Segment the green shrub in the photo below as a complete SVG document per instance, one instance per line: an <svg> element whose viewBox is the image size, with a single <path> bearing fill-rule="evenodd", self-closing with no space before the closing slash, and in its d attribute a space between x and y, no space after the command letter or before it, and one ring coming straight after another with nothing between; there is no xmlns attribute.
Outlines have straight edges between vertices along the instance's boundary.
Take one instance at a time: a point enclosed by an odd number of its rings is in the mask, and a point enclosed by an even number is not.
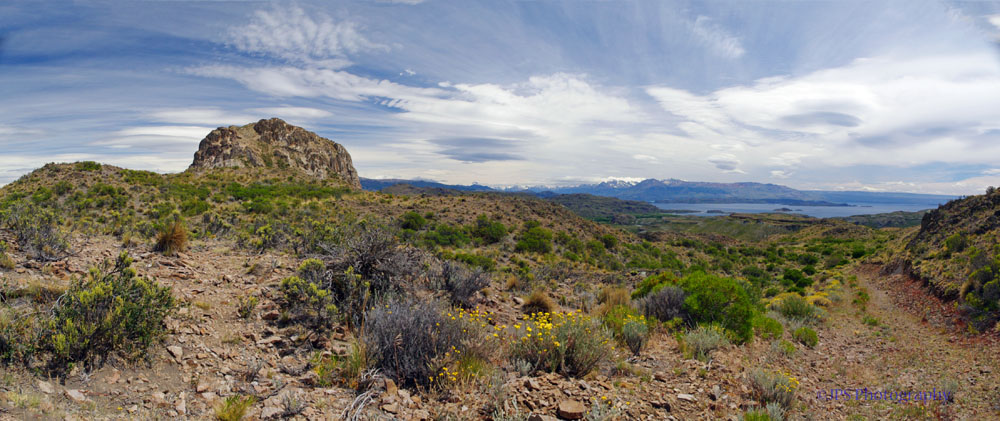
<svg viewBox="0 0 1000 421"><path fill-rule="evenodd" d="M863 309L866 308L867 304L870 300L870 296L866 288L862 287L857 290L855 297L852 303L858 306Z"/></svg>
<svg viewBox="0 0 1000 421"><path fill-rule="evenodd" d="M93 161L82 161L75 164L75 168L80 171L86 171L88 172L101 170L102 166L101 164Z"/></svg>
<svg viewBox="0 0 1000 421"><path fill-rule="evenodd" d="M297 270L298 274L304 281L321 285L325 280L326 265L322 260L311 258L303 261L299 266Z"/></svg>
<svg viewBox="0 0 1000 421"><path fill-rule="evenodd" d="M474 225L470 231L474 238L475 238L482 244L491 244L496 243L506 238L508 231L505 225L499 222L490 220L486 215L479 215Z"/></svg>
<svg viewBox="0 0 1000 421"><path fill-rule="evenodd" d="M418 231L424 228L427 224L427 220L423 216L418 213L414 211L409 211L400 216L400 224L401 228L413 230Z"/></svg>
<svg viewBox="0 0 1000 421"><path fill-rule="evenodd" d="M755 333L763 339L769 339L780 338L782 335L784 330L782 324L775 319L761 315L758 315L754 320L753 324Z"/></svg>
<svg viewBox="0 0 1000 421"><path fill-rule="evenodd" d="M692 324L711 323L718 323L729 332L738 343L744 343L753 337L752 320L757 311L755 301L736 280L707 274L703 272L696 272L686 276L679 281L679 285L688 295L685 299L683 308L687 321Z"/></svg>
<svg viewBox="0 0 1000 421"><path fill-rule="evenodd" d="M579 313L535 313L524 320L522 325L515 326L516 331L510 349L510 359L516 364L527 364L528 375L542 370L557 373L568 377L581 378L587 375L611 354L608 344L611 336L598 320Z"/></svg>
<svg viewBox="0 0 1000 421"><path fill-rule="evenodd" d="M818 344L818 336L816 332L812 329L804 326L797 329L793 332L793 338L812 349L814 347Z"/></svg>
<svg viewBox="0 0 1000 421"><path fill-rule="evenodd" d="M643 317L633 317L626 318L622 327L621 342L631 351L633 356L638 356L649 339L649 327L647 322Z"/></svg>
<svg viewBox="0 0 1000 421"><path fill-rule="evenodd" d="M803 297L796 295L791 295L778 301L772 306L776 311L786 318L804 322L813 322L819 319L819 311L815 306L811 304Z"/></svg>
<svg viewBox="0 0 1000 421"><path fill-rule="evenodd" d="M465 263L471 266L475 266L487 271L491 271L495 268L496 262L492 259L488 257L475 254L458 252L453 255L454 260Z"/></svg>
<svg viewBox="0 0 1000 421"><path fill-rule="evenodd" d="M15 263L13 259L7 254L8 248L7 244L0 240L0 269L11 270L15 268Z"/></svg>
<svg viewBox="0 0 1000 421"><path fill-rule="evenodd" d="M618 238L611 234L605 234L600 237L600 241L601 241L606 249L611 250L615 249L618 244Z"/></svg>
<svg viewBox="0 0 1000 421"><path fill-rule="evenodd" d="M290 321L294 323L300 323L312 329L325 330L330 328L337 314L337 307L334 302L334 297L329 290L320 288L316 283L306 281L296 276L283 279L279 288L281 294L280 305L281 309L286 312Z"/></svg>
<svg viewBox="0 0 1000 421"><path fill-rule="evenodd" d="M724 331L717 326L710 326L700 325L686 333L683 337L683 345L686 352L690 353L690 356L701 361L707 361L714 350L730 345L730 343Z"/></svg>
<svg viewBox="0 0 1000 421"><path fill-rule="evenodd" d="M243 319L248 319L252 316L253 312L257 305L259 301L257 297L253 296L240 297L237 312L239 317Z"/></svg>
<svg viewBox="0 0 1000 421"><path fill-rule="evenodd" d="M654 290L653 289L663 285L676 284L677 278L670 273L666 272L647 277L640 281L635 290L631 294L631 299L639 299L644 297Z"/></svg>
<svg viewBox="0 0 1000 421"><path fill-rule="evenodd" d="M867 315L866 314L863 318L863 322L864 324L869 326L876 327L879 325L879 321L877 318Z"/></svg>
<svg viewBox="0 0 1000 421"><path fill-rule="evenodd" d="M69 244L64 233L59 226L59 218L53 210L22 201L10 207L4 219L5 224L11 229L21 250L25 251L32 259L44 261L57 261L69 255Z"/></svg>
<svg viewBox="0 0 1000 421"><path fill-rule="evenodd" d="M240 421L245 417L247 410L257 402L256 398L252 396L248 396L244 397L239 395L233 395L226 398L215 410L215 418L219 421Z"/></svg>
<svg viewBox="0 0 1000 421"><path fill-rule="evenodd" d="M781 339L783 340L778 340L772 341L771 346L771 351L777 354L779 354L787 358L792 356L796 353L796 348L794 344L788 341Z"/></svg>
<svg viewBox="0 0 1000 421"><path fill-rule="evenodd" d="M460 247L471 240L464 232L462 228L458 227L454 227L444 224L437 224L434 229L429 231L424 234L424 239L428 244L442 246L447 246Z"/></svg>
<svg viewBox="0 0 1000 421"><path fill-rule="evenodd" d="M744 413L740 418L741 421L785 421L785 410L781 405L775 402L767 404L764 408L757 408L751 409Z"/></svg>
<svg viewBox="0 0 1000 421"><path fill-rule="evenodd" d="M175 304L169 287L161 286L149 279L137 276L127 253L122 253L112 266L106 262L103 269L93 268L85 279L75 281L53 309L51 319L48 324L44 349L52 356L48 365L51 370L61 372L70 364L81 363L87 368L99 367L109 356L118 356L129 361L134 361L146 356L146 352L152 344L160 340L165 332L164 320L174 308Z"/></svg>
<svg viewBox="0 0 1000 421"><path fill-rule="evenodd" d="M794 401L794 397L799 385L799 381L794 377L788 374L774 372L758 368L750 370L749 378L753 397L759 402L767 404L775 403L785 408L790 408Z"/></svg>
<svg viewBox="0 0 1000 421"><path fill-rule="evenodd" d="M518 252L532 252L542 254L552 252L552 232L546 229L541 227L539 223L535 221L530 221L525 223L524 230L519 236L514 249Z"/></svg>
<svg viewBox="0 0 1000 421"><path fill-rule="evenodd" d="M968 239L964 233L959 232L952 235L946 238L945 243L946 251L949 253L958 253L963 251L968 245Z"/></svg>

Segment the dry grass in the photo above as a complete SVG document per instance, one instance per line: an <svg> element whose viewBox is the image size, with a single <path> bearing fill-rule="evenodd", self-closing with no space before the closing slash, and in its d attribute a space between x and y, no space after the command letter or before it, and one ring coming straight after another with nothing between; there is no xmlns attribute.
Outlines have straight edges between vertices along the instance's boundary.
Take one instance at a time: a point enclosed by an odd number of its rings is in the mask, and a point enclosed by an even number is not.
<svg viewBox="0 0 1000 421"><path fill-rule="evenodd" d="M552 312L556 309L556 305L546 292L536 289L526 298L521 310L526 314L539 313L548 313Z"/></svg>
<svg viewBox="0 0 1000 421"><path fill-rule="evenodd" d="M173 255L184 250L187 244L188 238L188 234L183 222L179 218L158 233L154 250L169 256Z"/></svg>

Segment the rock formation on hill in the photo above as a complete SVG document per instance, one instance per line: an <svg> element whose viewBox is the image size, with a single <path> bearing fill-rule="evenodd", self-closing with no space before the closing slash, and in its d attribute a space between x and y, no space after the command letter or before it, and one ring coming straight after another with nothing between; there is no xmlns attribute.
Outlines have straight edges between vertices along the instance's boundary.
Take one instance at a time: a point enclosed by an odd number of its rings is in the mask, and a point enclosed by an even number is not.
<svg viewBox="0 0 1000 421"><path fill-rule="evenodd" d="M230 167L292 168L318 178L339 177L352 188L361 189L360 180L347 150L341 145L302 128L291 125L278 118L270 118L240 127L235 126L221 127L211 132L201 142L189 169L200 169Z"/></svg>

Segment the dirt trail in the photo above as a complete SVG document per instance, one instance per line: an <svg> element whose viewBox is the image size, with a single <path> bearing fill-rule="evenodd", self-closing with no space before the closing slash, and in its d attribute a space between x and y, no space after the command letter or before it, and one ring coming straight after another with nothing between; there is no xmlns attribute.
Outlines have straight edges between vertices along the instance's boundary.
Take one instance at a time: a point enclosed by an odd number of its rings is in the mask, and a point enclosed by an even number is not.
<svg viewBox="0 0 1000 421"><path fill-rule="evenodd" d="M954 311L931 296L916 283L898 275L881 276L870 266L859 269L857 288L866 288L871 298L864 311L852 302L856 290L847 289L843 300L829 310L827 323L820 333L820 343L814 350L803 352L796 366L804 367L804 378L799 397L819 419L995 419L1000 416L1000 379L997 368L996 347L991 338L967 337L951 322L955 317ZM910 401L867 395L858 396L858 389L904 393L930 392L936 396L943 389L954 393L955 401L946 405L942 400ZM845 394L834 392L836 399L830 393L837 389L846 390Z"/></svg>

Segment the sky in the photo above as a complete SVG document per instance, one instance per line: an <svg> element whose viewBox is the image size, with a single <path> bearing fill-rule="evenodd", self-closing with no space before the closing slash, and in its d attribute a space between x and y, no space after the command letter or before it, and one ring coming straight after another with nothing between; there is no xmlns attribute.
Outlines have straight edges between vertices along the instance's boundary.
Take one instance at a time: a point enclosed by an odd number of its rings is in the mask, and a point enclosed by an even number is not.
<svg viewBox="0 0 1000 421"><path fill-rule="evenodd" d="M215 127L245 124L277 116L346 146L362 178L429 178L441 182L501 186L570 185L616 179L672 178L695 181L776 183L802 189L892 191L967 195L1000 183L1000 2L988 1L504 1L500 0L294 1L4 1L0 3L0 185L46 163L92 160L135 169L176 172L188 167L200 140Z"/></svg>

